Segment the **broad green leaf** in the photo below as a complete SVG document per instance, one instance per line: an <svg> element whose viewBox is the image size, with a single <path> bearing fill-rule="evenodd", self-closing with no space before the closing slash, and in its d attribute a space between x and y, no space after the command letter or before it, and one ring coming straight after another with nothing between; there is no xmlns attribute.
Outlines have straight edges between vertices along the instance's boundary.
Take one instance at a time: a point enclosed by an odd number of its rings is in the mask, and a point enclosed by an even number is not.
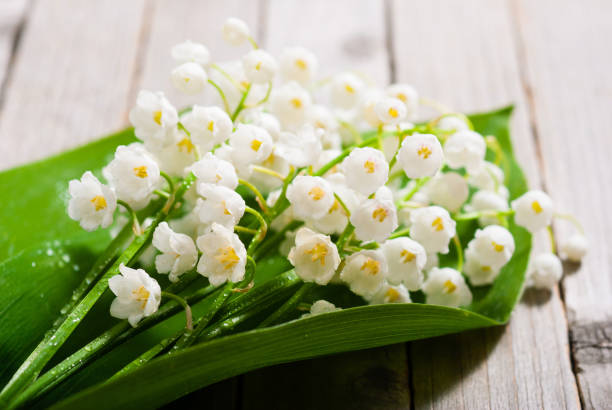
<svg viewBox="0 0 612 410"><path fill-rule="evenodd" d="M468 310L414 304L399 306L353 307L363 302L341 286L320 288L310 298L325 296L347 310L319 317L287 323L273 328L247 332L201 344L174 356L172 361L158 360L109 384L95 386L63 404L67 407L79 407L79 399L98 404L110 403L130 407L158 405L223 378L268 365L326 354L412 340L502 323L507 320L520 293L531 244L531 236L519 227L510 226L518 245L515 254L493 286L474 289L475 300ZM95 255L109 241L107 232L85 233L65 214L67 181L90 169L99 174L100 169L111 157L116 146L133 141L132 130L125 131L59 156L0 174L0 184L16 194L0 205L0 243L4 245L0 254L0 275L0 290L12 297L0 299L0 313L11 325L0 328L0 358L7 364L0 374L0 384L4 383L48 327ZM100 383L143 350L181 326L180 318L176 317L169 323L160 325L141 335L72 377L38 402L38 406L46 406L96 383ZM513 156L508 127L512 108L471 116L477 131L497 136L508 160L504 165L509 177L508 185L512 199L526 190L526 181ZM103 331L110 323L107 312L108 300L103 300L89 318L84 321L62 354L66 355L79 344ZM285 259L274 257L259 267L260 276L271 277L288 265ZM463 240L468 241L477 226L473 223L463 223L459 230ZM453 264L455 256L451 253L444 263ZM49 248L55 255L46 255Z"/></svg>

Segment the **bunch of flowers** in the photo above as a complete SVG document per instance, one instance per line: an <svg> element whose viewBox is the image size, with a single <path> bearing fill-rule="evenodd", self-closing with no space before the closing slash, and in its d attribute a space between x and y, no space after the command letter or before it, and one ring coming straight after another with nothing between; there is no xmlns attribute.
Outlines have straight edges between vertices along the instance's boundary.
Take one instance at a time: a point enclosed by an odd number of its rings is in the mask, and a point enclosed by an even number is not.
<svg viewBox="0 0 612 410"><path fill-rule="evenodd" d="M223 37L233 46L249 43L253 48L237 61L214 63L206 46L189 41L174 46L171 54L176 63L169 79L181 93L217 99L215 106L198 104L179 112L161 92L141 91L129 116L139 142L117 147L114 157L103 170L104 183L89 171L69 183L68 215L88 231L114 226L115 238L101 267L97 263L92 272L98 291L86 307L91 307L107 286L116 297L109 308L112 316L126 320L136 331L177 312L176 308L186 309L186 328L123 369L127 371L162 353L184 349L200 338L217 335L208 326L220 310L232 311L228 304L233 294L249 292L260 263L279 251L294 267L286 274L287 286L304 283L258 326L273 325L287 319L300 306L303 295L313 287L341 283L368 304L411 303L411 292L422 292L425 303L455 307L471 305L473 288L492 284L513 256L516 244L508 224L515 224L534 234L548 230L555 215L550 197L542 191L530 191L510 202L503 153L495 136L479 135L465 115L444 110L430 122L415 124L420 105L427 104L409 84L394 84L381 89L356 72L346 72L319 81L317 57L303 47L286 48L278 58L259 48L244 22L230 17L223 26ZM554 287L562 275L562 263L552 250L533 257L527 285L542 288ZM588 250L584 235L578 232L562 245L561 255L578 262ZM472 220L480 225L472 239L461 244L456 224ZM37 373L53 354L35 355L22 373ZM21 399L22 404L56 381L42 378ZM310 306L310 316L340 309L321 299ZM194 319L189 305L207 297L210 301L208 310ZM2 394L14 396L24 388L19 372ZM61 323L55 329L59 345L75 327ZM110 267L105 264L131 235L133 240ZM439 255L455 252L457 264L440 263ZM195 283L205 283L187 296L177 295ZM87 311L71 312L68 321L81 318ZM126 332L123 323L116 332ZM159 274L169 275L161 282Z"/></svg>

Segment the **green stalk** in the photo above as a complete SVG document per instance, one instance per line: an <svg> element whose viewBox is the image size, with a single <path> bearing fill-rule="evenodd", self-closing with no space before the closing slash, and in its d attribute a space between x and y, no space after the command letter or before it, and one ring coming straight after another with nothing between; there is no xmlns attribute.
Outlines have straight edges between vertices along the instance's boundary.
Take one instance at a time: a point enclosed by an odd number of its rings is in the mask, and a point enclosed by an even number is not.
<svg viewBox="0 0 612 410"><path fill-rule="evenodd" d="M232 122L234 122L240 113L244 108L244 105L247 97L251 88L251 84L249 84L246 89L242 96L241 101L240 99L239 103L231 117Z"/></svg>
<svg viewBox="0 0 612 410"><path fill-rule="evenodd" d="M194 175L190 174L183 182L176 192L157 215L152 223L143 234L135 237L133 241L93 287L66 317L49 338L39 345L35 350L22 364L0 394L0 407L7 406L28 384L32 383L43 368L73 332L81 321L108 287L108 280L113 276L119 273L119 268L121 264L129 265L137 256L143 247L148 244L157 225L165 219L176 201L180 200L195 179Z"/></svg>
<svg viewBox="0 0 612 410"><path fill-rule="evenodd" d="M262 328L270 326L282 322L283 319L293 312L295 308L300 302L304 295L314 288L315 284L311 282L306 282L308 283L303 283L301 287L295 292L291 298L287 301L277 310L258 325L257 328Z"/></svg>
<svg viewBox="0 0 612 410"><path fill-rule="evenodd" d="M171 345L178 339L180 338L183 333L182 330L173 336L164 339L142 354L135 359L113 375L107 380L112 380L120 376L145 364L154 358L159 354L165 350Z"/></svg>

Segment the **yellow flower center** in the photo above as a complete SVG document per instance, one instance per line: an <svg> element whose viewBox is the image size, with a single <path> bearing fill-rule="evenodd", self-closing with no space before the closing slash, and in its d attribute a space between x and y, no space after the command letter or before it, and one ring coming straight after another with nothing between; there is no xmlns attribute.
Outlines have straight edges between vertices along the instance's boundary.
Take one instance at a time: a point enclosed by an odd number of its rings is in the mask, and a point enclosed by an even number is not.
<svg viewBox="0 0 612 410"><path fill-rule="evenodd" d="M487 272L491 271L491 267L489 266L482 266L481 269L483 272Z"/></svg>
<svg viewBox="0 0 612 410"><path fill-rule="evenodd" d="M186 77L185 77L182 79L186 82L184 83L188 83L190 80L190 78Z"/></svg>
<svg viewBox="0 0 612 410"><path fill-rule="evenodd" d="M255 67L256 70L260 70L262 65L262 62L258 62Z"/></svg>
<svg viewBox="0 0 612 410"><path fill-rule="evenodd" d="M379 222L383 222L386 218L388 214L387 210L386 209L382 207L379 207L375 209L372 214L372 218L379 221Z"/></svg>
<svg viewBox="0 0 612 410"><path fill-rule="evenodd" d="M215 258L221 265L222 263L224 270L228 270L234 267L238 263L240 259L232 246L226 246L219 249Z"/></svg>
<svg viewBox="0 0 612 410"><path fill-rule="evenodd" d="M345 87L344 87L347 92L351 94L355 92L354 88L350 85L349 84L345 84Z"/></svg>
<svg viewBox="0 0 612 410"><path fill-rule="evenodd" d="M268 167L272 167L273 166L275 161L275 156L273 151L263 162L262 164Z"/></svg>
<svg viewBox="0 0 612 410"><path fill-rule="evenodd" d="M397 118L399 114L397 110L394 107L390 107L388 111L388 113L391 117L396 118Z"/></svg>
<svg viewBox="0 0 612 410"><path fill-rule="evenodd" d="M364 168L365 168L367 173L371 173L370 174L375 172L375 165L373 161L367 160L364 164Z"/></svg>
<svg viewBox="0 0 612 410"><path fill-rule="evenodd" d="M380 262L377 261L371 258L367 258L367 259L363 264L360 269L360 270L364 270L368 273L372 275L375 275L379 273L380 269Z"/></svg>
<svg viewBox="0 0 612 410"><path fill-rule="evenodd" d="M538 214L542 212L543 210L539 202L537 201L533 201L531 205L532 208L535 213Z"/></svg>
<svg viewBox="0 0 612 410"><path fill-rule="evenodd" d="M385 293L385 298L387 302L394 302L398 300L400 296L400 293L395 289L390 287Z"/></svg>
<svg viewBox="0 0 612 410"><path fill-rule="evenodd" d="M135 167L134 166L133 171L135 175L136 176L140 178L146 178L148 175L146 166L141 166Z"/></svg>
<svg viewBox="0 0 612 410"><path fill-rule="evenodd" d="M224 199L221 203L223 207L223 211L224 215L232 215L232 214L228 209L226 205L226 201Z"/></svg>
<svg viewBox="0 0 612 410"><path fill-rule="evenodd" d="M95 207L95 211L99 211L106 208L107 207L107 203L104 196L98 195L91 199L91 201Z"/></svg>
<svg viewBox="0 0 612 410"><path fill-rule="evenodd" d="M295 107L294 108L298 109L302 107L302 101L298 98L294 98L290 100L291 104Z"/></svg>
<svg viewBox="0 0 612 410"><path fill-rule="evenodd" d="M404 249L404 250L401 251L400 255L403 259L403 263L408 263L414 260L416 256L416 255Z"/></svg>
<svg viewBox="0 0 612 410"><path fill-rule="evenodd" d="M443 222L441 218L442 217L437 217L432 223L432 227L437 231L442 231L444 228Z"/></svg>
<svg viewBox="0 0 612 410"><path fill-rule="evenodd" d="M317 201L321 199L325 196L325 192L319 187L313 187L308 193L309 196L312 197L313 200Z"/></svg>
<svg viewBox="0 0 612 410"><path fill-rule="evenodd" d="M213 121L209 121L207 128L210 132L213 132L214 128L214 123Z"/></svg>
<svg viewBox="0 0 612 410"><path fill-rule="evenodd" d="M321 243L317 243L314 247L309 250L308 250L304 253L312 255L311 256L311 261L313 262L320 261L321 266L325 266L325 258L328 252L328 251L327 247L323 244Z"/></svg>
<svg viewBox="0 0 612 410"><path fill-rule="evenodd" d="M160 110L153 112L153 118L156 123L161 126L162 125L161 121L162 117L162 111Z"/></svg>
<svg viewBox="0 0 612 410"><path fill-rule="evenodd" d="M340 205L338 200L336 198L334 202L327 213L330 214L339 209Z"/></svg>
<svg viewBox="0 0 612 410"><path fill-rule="evenodd" d="M217 173L215 176L216 182L218 182L222 180L222 179L221 175Z"/></svg>
<svg viewBox="0 0 612 410"><path fill-rule="evenodd" d="M457 289L457 287L451 280L447 280L443 285L444 289L443 290L444 293L449 294L453 292Z"/></svg>
<svg viewBox="0 0 612 410"><path fill-rule="evenodd" d="M425 159L427 159L432 153L431 149L427 146L423 145L418 149L417 154Z"/></svg>
<svg viewBox="0 0 612 410"><path fill-rule="evenodd" d="M179 151L183 151L183 148L187 153L191 153L195 147L194 145L189 138L185 137L178 143L177 144Z"/></svg>
<svg viewBox="0 0 612 410"><path fill-rule="evenodd" d="M296 59L295 61L295 65L299 68L303 70L305 70L307 67L307 63L302 59Z"/></svg>
<svg viewBox="0 0 612 410"><path fill-rule="evenodd" d="M504 250L504 246L495 242L496 241L492 241L492 245L496 252L502 252Z"/></svg>
<svg viewBox="0 0 612 410"><path fill-rule="evenodd" d="M261 146L262 144L262 142L256 139L253 139L251 142L251 148L252 150L257 152Z"/></svg>
<svg viewBox="0 0 612 410"><path fill-rule="evenodd" d="M136 301L142 302L141 303L141 309L144 309L148 300L150 293L144 286L140 286L137 290L131 291L134 296Z"/></svg>
<svg viewBox="0 0 612 410"><path fill-rule="evenodd" d="M405 103L407 100L407 96L403 93L398 93L396 96L398 99Z"/></svg>

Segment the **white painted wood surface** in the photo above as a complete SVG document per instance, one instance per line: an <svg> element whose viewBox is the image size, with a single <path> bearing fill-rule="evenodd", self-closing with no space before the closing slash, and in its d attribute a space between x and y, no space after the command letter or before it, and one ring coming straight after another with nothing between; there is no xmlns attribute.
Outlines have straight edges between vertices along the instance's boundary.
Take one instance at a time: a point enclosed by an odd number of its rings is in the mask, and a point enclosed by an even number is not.
<svg viewBox="0 0 612 410"><path fill-rule="evenodd" d="M563 279L563 301L557 289L549 296L528 291L507 327L477 331L421 342L356 353L254 373L221 388L223 394L233 394L232 408L253 408L263 389L270 387L263 374L311 385L294 391L292 407L307 408L318 391L316 376L332 366L337 405L358 397L358 407L377 407L373 398L382 397L378 407L453 408L579 408L578 389L584 408L605 408L612 405L611 309L612 305L611 253L606 244L612 225L607 211L612 195L612 174L609 167L612 96L611 63L612 4L605 0L566 1L488 0L381 1L321 0L305 2L276 0L205 2L193 0L94 0L5 0L0 3L0 81L4 81L0 111L1 170L70 148L127 125L127 113L139 88L163 89L179 105L188 101L180 99L169 85L170 45L188 38L207 43L215 60L238 56L243 49L229 49L221 41L220 27L224 18L233 14L247 20L265 47L276 54L286 45L305 45L318 53L325 74L344 69L361 70L381 84L393 79L413 83L425 95L466 111L486 110L512 102L517 104L512 131L518 157L534 187L545 186L561 209L576 213L584 224L593 247L583 266L566 266L574 272ZM565 238L572 228L565 222L554 225L559 239ZM572 371L569 331L572 344L576 375ZM538 238L538 249L546 249L546 238ZM218 386L200 396L204 401Z"/></svg>

